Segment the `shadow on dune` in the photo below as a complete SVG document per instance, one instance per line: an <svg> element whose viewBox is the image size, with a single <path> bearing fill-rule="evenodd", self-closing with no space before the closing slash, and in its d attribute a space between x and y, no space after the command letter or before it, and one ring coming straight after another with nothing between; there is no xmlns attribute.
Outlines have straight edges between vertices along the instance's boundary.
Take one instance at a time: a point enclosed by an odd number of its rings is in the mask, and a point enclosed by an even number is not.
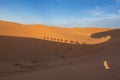
<svg viewBox="0 0 120 80"><path fill-rule="evenodd" d="M96 51L99 52L103 58L103 59L108 58L109 58L109 54L110 55L118 54L120 51L120 29L114 29L112 30L111 30L103 32L93 34L91 37L95 38L99 38L109 36L111 37L110 40L107 41L107 42L100 44L93 45L94 47L95 45L98 50Z"/></svg>
<svg viewBox="0 0 120 80"><path fill-rule="evenodd" d="M83 55L80 53L85 53L85 48L88 46L84 45L78 45L68 44L56 42L39 39L29 38L18 37L6 36L0 36L0 60L1 62L6 61L11 61L20 60L31 59L31 58L35 59L39 59L50 58L52 59L60 57L70 57L76 55L74 54Z"/></svg>
<svg viewBox="0 0 120 80"><path fill-rule="evenodd" d="M109 36L111 36L111 40L112 39L120 37L120 29L114 29L112 30L111 30L103 32L93 34L91 37L95 38L99 38Z"/></svg>
<svg viewBox="0 0 120 80"><path fill-rule="evenodd" d="M110 36L111 37L110 40L107 41L108 42L102 43L102 44L98 44L93 46L102 46L102 47L105 47L105 49L109 48L109 47L113 47L111 49L113 50L113 49L120 48L120 29L113 29L113 30L109 30L110 31L100 32L100 33L95 33L95 34L93 34L91 37L93 37L93 38L101 38L102 37ZM106 46L106 47L105 46Z"/></svg>
<svg viewBox="0 0 120 80"><path fill-rule="evenodd" d="M62 43L50 41L38 39L28 38L18 37L4 36L0 36L0 60L1 62L6 61L4 62L9 61L21 60L32 59L40 59L45 60L46 58L48 59L65 58L71 57L80 56L95 54L102 55L102 56L106 54L111 54L116 52L120 52L120 34L120 29L114 29L116 30L112 30L104 32L93 34L92 37L97 38L103 37L108 35L111 36L111 39L107 42L99 44L94 45L90 45L82 44L84 45L78 44L72 44Z"/></svg>

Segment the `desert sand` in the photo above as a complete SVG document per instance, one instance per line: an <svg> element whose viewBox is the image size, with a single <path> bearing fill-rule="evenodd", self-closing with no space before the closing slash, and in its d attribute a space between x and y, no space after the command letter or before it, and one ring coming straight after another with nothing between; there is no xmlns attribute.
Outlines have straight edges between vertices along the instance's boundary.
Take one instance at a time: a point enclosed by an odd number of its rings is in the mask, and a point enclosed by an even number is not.
<svg viewBox="0 0 120 80"><path fill-rule="evenodd" d="M106 36L99 38L92 38L91 35L95 33L111 30L113 29L107 28L102 29L104 28L63 28L51 26L39 25L26 25L15 23L0 21L0 35L11 36L23 37L34 38L47 40L61 42L74 43L79 42L81 44L85 43L88 44L96 44L104 42L110 39L110 36Z"/></svg>
<svg viewBox="0 0 120 80"><path fill-rule="evenodd" d="M120 29L102 28L97 28L93 27L89 28L65 28L53 26L37 25L36 24L32 25L28 25L16 23L12 22L0 21L0 80L53 80L120 80L120 63L119 65L120 57ZM107 61L109 65L110 69L111 70L107 71L104 68L104 61Z"/></svg>

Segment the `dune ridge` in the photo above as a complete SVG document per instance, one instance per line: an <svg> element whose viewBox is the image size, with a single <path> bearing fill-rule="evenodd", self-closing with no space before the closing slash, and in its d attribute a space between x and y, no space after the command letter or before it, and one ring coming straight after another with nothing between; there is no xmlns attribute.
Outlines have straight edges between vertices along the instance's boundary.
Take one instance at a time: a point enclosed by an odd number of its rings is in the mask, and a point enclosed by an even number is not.
<svg viewBox="0 0 120 80"><path fill-rule="evenodd" d="M114 29L108 28L63 28L51 26L47 26L38 24L25 25L17 23L10 22L0 21L0 35L12 36L25 37L35 38L39 39L43 39L52 41L61 42L67 43L78 44L76 43L82 44L86 43L87 44L96 44L108 41L111 37L109 35L105 37L105 36L102 38L92 38L91 35L95 33L103 32L107 31L112 30Z"/></svg>

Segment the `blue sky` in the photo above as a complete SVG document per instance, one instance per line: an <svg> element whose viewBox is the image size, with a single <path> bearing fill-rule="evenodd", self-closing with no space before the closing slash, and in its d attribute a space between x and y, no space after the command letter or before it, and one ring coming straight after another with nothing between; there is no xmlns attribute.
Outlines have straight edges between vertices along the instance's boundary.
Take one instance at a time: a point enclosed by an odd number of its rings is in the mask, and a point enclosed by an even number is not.
<svg viewBox="0 0 120 80"><path fill-rule="evenodd" d="M72 27L89 27L94 26L101 27L105 27L120 28L120 0L0 0L0 20L10 21L15 22L26 24L42 24L55 26Z"/></svg>

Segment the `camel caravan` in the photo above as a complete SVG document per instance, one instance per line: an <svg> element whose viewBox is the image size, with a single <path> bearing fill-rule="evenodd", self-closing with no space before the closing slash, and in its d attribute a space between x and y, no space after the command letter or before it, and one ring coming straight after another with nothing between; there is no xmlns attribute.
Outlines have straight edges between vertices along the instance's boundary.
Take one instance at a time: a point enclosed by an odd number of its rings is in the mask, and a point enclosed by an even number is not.
<svg viewBox="0 0 120 80"><path fill-rule="evenodd" d="M86 44L90 44L88 42L82 41L76 40L78 41L74 40L69 40L57 38L45 36L40 38L41 39L53 41L65 43L76 44L82 44L80 45ZM105 41L109 40L111 37L112 36L108 36L99 38L98 39L104 42Z"/></svg>
<svg viewBox="0 0 120 80"><path fill-rule="evenodd" d="M77 44L84 44L84 42L82 42L71 40L66 40L57 38L49 37L42 37L41 39L54 41L66 43Z"/></svg>

